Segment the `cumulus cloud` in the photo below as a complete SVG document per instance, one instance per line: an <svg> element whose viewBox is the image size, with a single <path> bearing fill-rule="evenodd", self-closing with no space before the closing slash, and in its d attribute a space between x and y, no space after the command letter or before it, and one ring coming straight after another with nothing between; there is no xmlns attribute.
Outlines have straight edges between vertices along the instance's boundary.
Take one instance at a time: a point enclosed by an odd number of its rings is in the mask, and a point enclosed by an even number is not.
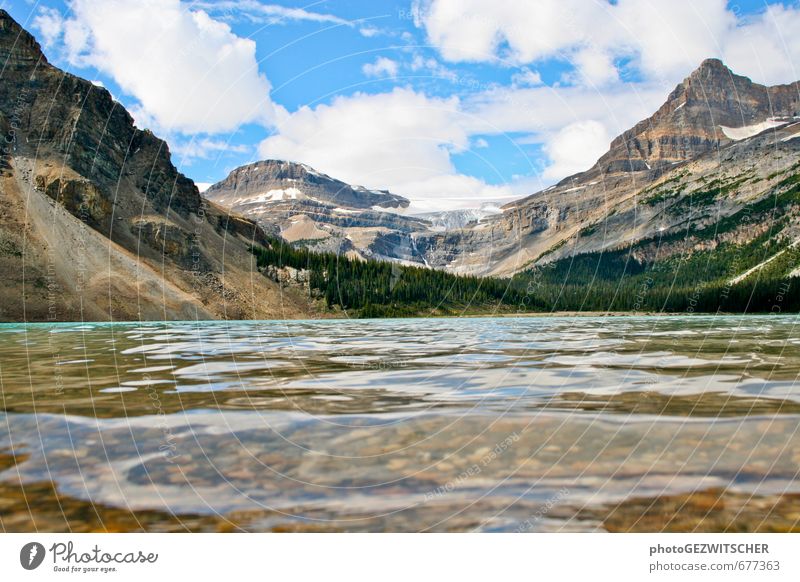
<svg viewBox="0 0 800 582"><path fill-rule="evenodd" d="M63 32L64 21L63 17L59 11L53 8L41 7L37 14L33 19L32 26L39 34L40 39L45 48L52 47Z"/></svg>
<svg viewBox="0 0 800 582"><path fill-rule="evenodd" d="M545 170L542 177L546 180L556 180L584 170L593 165L598 157L598 153L604 152L608 147L611 137L605 126L600 122L593 120L575 122L558 131L544 146L545 151L552 163Z"/></svg>
<svg viewBox="0 0 800 582"><path fill-rule="evenodd" d="M458 98L431 98L410 89L398 88L389 93L371 94L358 93L347 97L337 97L331 104L300 108L278 127L278 133L262 142L260 150L263 156L307 161L311 165L351 182L364 181L368 185L409 182L451 171L449 151L462 151L469 145L469 136L458 122L460 115Z"/></svg>
<svg viewBox="0 0 800 582"><path fill-rule="evenodd" d="M434 77L451 81L458 81L458 76L455 72L450 70L434 58L424 56L416 53L407 67L414 73L426 72Z"/></svg>
<svg viewBox="0 0 800 582"><path fill-rule="evenodd" d="M465 98L463 107L470 113L471 126L470 131L477 134L527 134L532 136L527 143L545 142L563 128L576 122L592 120L603 124L609 135L616 135L652 114L663 102L669 90L658 84L635 84L631 85L620 85L600 91L586 87L575 86L571 87L497 88ZM607 142L604 149L596 153L598 158L607 148Z"/></svg>
<svg viewBox="0 0 800 582"><path fill-rule="evenodd" d="M496 134L522 135L514 140L521 145L540 144L549 161L541 177L547 181L555 181L575 172L588 169L608 148L612 138L653 113L664 100L668 90L656 83L644 84L618 85L600 90L591 87L575 86L568 87L498 88L471 96L463 100L462 108L469 113L470 133L483 135Z"/></svg>
<svg viewBox="0 0 800 582"><path fill-rule="evenodd" d="M609 53L593 48L587 48L579 51L573 56L573 62L580 77L580 81L584 84L592 86L601 86L609 84L619 80L619 74L616 68L612 57Z"/></svg>
<svg viewBox="0 0 800 582"><path fill-rule="evenodd" d="M486 136L512 135L519 144L542 144L549 161L541 176L548 183L590 167L607 149L612 137L653 112L664 99L665 89L655 85L631 87L622 86L600 92L582 87L496 88L463 98L434 98L408 88L398 88L389 93L363 94L337 98L332 103L311 108L304 107L286 118L275 134L262 142L259 151L262 157L302 161L348 182L375 188L387 188L411 198L416 209L467 207L484 200L508 199L514 193L530 193L522 189L543 183L522 178L501 186L487 184L479 179L459 174L453 155L486 147ZM532 160L531 167L540 165Z"/></svg>
<svg viewBox="0 0 800 582"><path fill-rule="evenodd" d="M77 66L93 66L112 77L125 93L139 101L132 109L139 121L166 132L211 133L233 130L242 124L254 122L269 126L274 124L283 111L270 100L270 84L265 75L259 72L254 41L235 35L227 24L213 19L207 13L175 0L144 0L134 3L121 0L71 0L71 16L61 23L59 30L70 63ZM49 26L49 21L41 20L39 26ZM44 19L52 14L42 13Z"/></svg>
<svg viewBox="0 0 800 582"><path fill-rule="evenodd" d="M369 77L395 77L398 72L398 63L391 59L384 57L380 57L371 63L367 63L362 66L362 72Z"/></svg>
<svg viewBox="0 0 800 582"><path fill-rule="evenodd" d="M601 3L578 0L539 0L535 3L518 0L494 0L490 3L483 0L415 0L413 6L416 24L425 28L430 42L438 47L444 57L452 61L494 61L499 59L518 64L529 63L588 41L587 37L597 24L607 20L606 10Z"/></svg>
<svg viewBox="0 0 800 582"><path fill-rule="evenodd" d="M451 61L505 62L511 64L526 64L548 59L568 59L575 67L574 81L600 85L616 81L622 61L648 79L665 79L675 83L707 57L723 57L740 72L764 83L790 82L797 79L795 64L800 58L800 42L796 33L800 8L772 5L754 16L739 18L725 0L696 0L692 2L676 2L669 0L619 0L615 4L580 0L539 0L535 3L518 0L495 0L490 3L479 0L414 0L415 23L426 31L429 41L438 48L444 58Z"/></svg>
<svg viewBox="0 0 800 582"><path fill-rule="evenodd" d="M499 87L478 92L465 99L462 106L476 122L470 133L521 133L518 144L540 144L549 161L541 177L549 182L586 169L607 150L611 138L653 113L672 88L707 57L721 57L734 71L766 84L794 82L800 76L794 65L800 61L800 6L768 5L763 11L742 17L724 0L700 0L676 3L670 0L619 0L614 3L573 0L538 0L534 4L523 0L414 0L415 21L444 59L451 62L478 62L523 68L512 76L512 87ZM553 60L569 62L572 67L555 87L540 87L541 78L529 66ZM623 82L632 72L637 82Z"/></svg>
<svg viewBox="0 0 800 582"><path fill-rule="evenodd" d="M770 84L789 83L800 79L800 71L796 68L800 60L800 37L797 33L800 28L800 9L784 7L780 5L771 5L758 17L747 19L740 29L740 33L735 40L726 44L721 55L725 62L737 72L743 72L764 83Z"/></svg>
<svg viewBox="0 0 800 582"><path fill-rule="evenodd" d="M474 201L508 194L506 189L488 185L480 180L458 174L451 158L452 154L470 149L469 118L462 112L459 98L433 98L407 88L397 88L388 93L372 94L359 93L346 97L338 97L330 105L320 105L315 108L303 107L286 119L280 126L277 133L262 142L259 149L262 157L303 161L322 171L351 183L377 188L387 188L409 197L417 204L452 206L455 199Z"/></svg>

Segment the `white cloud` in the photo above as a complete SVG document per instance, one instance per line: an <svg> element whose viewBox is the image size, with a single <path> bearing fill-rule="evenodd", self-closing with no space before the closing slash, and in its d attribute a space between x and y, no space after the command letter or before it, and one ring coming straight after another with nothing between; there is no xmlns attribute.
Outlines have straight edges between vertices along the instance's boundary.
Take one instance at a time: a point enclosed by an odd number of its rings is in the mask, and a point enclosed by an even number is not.
<svg viewBox="0 0 800 582"><path fill-rule="evenodd" d="M434 77L457 82L458 76L455 72L450 70L434 58L426 57L420 54L415 54L408 67L412 72L416 73L428 71Z"/></svg>
<svg viewBox="0 0 800 582"><path fill-rule="evenodd" d="M273 135L260 143L259 154L266 158L279 158L305 162L326 173L351 183L376 188L386 188L411 198L416 209L435 209L473 206L484 200L508 199L513 194L530 194L524 188L537 188L576 172L588 169L607 149L612 137L650 115L664 100L667 90L656 83L627 85L620 84L600 90L583 86L561 87L491 88L464 98L435 98L407 88L398 88L389 93L363 94L336 98L331 104L302 108L288 116ZM519 144L541 144L549 162L538 179L520 178L502 186L490 185L479 179L459 174L452 155L487 146L486 136L508 135ZM540 162L532 159L530 167L542 167Z"/></svg>
<svg viewBox="0 0 800 582"><path fill-rule="evenodd" d="M277 134L264 140L259 149L261 157L286 159L305 162L321 171L351 183L376 188L386 188L411 198L417 207L451 207L511 194L507 188L488 185L478 179L457 174L450 155L470 149L469 118L461 111L459 98L433 98L409 89L397 88L391 92L371 95L359 93L348 97L338 97L329 105L301 108L280 125Z"/></svg>
<svg viewBox="0 0 800 582"><path fill-rule="evenodd" d="M739 30L739 34L734 42L727 43L722 54L723 60L737 72L744 72L763 83L772 84L788 83L800 79L800 71L796 68L800 60L800 9L785 8L779 5L768 7L762 16L747 20Z"/></svg>
<svg viewBox="0 0 800 582"><path fill-rule="evenodd" d="M265 4L255 0L215 0L209 1L192 2L192 7L204 10L209 13L218 14L227 19L245 18L250 21L265 24L284 24L290 22L305 21L323 23L328 23L352 26L353 22L347 20L331 14L310 11L302 8L295 8L274 4Z"/></svg>
<svg viewBox="0 0 800 582"><path fill-rule="evenodd" d="M516 64L529 63L587 42L589 31L608 19L607 10L601 3L581 0L538 0L534 3L518 0L494 0L490 3L483 0L414 0L415 23L425 28L430 42L439 48L445 58L452 61L493 61L500 59Z"/></svg>
<svg viewBox="0 0 800 582"><path fill-rule="evenodd" d="M63 17L59 11L53 8L41 7L32 22L32 26L38 33L44 47L48 48L54 45L57 40L63 33Z"/></svg>
<svg viewBox="0 0 800 582"><path fill-rule="evenodd" d="M544 148L551 162L542 175L545 180L557 180L578 172L588 169L607 148L612 137L602 123L592 120L572 123L559 131L547 142Z"/></svg>
<svg viewBox="0 0 800 582"><path fill-rule="evenodd" d="M620 0L614 4L579 0L537 0L536 4L519 0L414 0L415 20L445 60L524 66L522 71L512 76L512 86L479 92L466 99L463 106L478 122L470 133L528 133L518 143L541 144L549 162L541 177L546 180L556 180L589 167L607 150L610 139L653 113L673 87L706 58L719 56L736 72L768 84L792 82L800 77L794 66L800 59L800 7L768 6L761 13L739 18L724 0L698 0L680 3L669 0ZM540 87L541 78L525 66L533 63L566 59L574 68L562 77L567 86ZM643 81L624 84L619 76L631 68Z"/></svg>
<svg viewBox="0 0 800 582"><path fill-rule="evenodd" d="M268 138L260 145L260 152L266 157L279 157L302 161L350 182L368 185L409 182L452 171L449 150L462 151L468 147L470 137L459 124L459 102L458 98L442 99L431 98L410 89L397 88L391 92L371 95L359 93L348 97L338 97L329 105L320 105L315 108L302 107L279 126L277 135Z"/></svg>
<svg viewBox="0 0 800 582"><path fill-rule="evenodd" d="M584 86L556 87L541 86L533 88L497 88L465 99L462 106L470 115L469 133L484 135L521 134L525 137L513 137L514 141L521 145L540 144L549 160L541 178L547 181L555 181L575 172L588 169L608 148L612 138L641 120L650 116L664 101L667 91L657 83L644 84L618 85L600 90Z"/></svg>
<svg viewBox="0 0 800 582"><path fill-rule="evenodd" d="M112 77L124 92L138 100L138 105L132 107L138 122L153 124L158 130L191 133L213 133L227 131L249 122L272 125L283 111L269 100L270 82L259 72L255 54L255 42L235 35L228 25L213 19L206 13L174 0L144 0L134 3L121 0L72 0L69 5L73 15L63 23L63 41L71 63L80 66L93 66Z"/></svg>
<svg viewBox="0 0 800 582"><path fill-rule="evenodd" d="M623 0L610 11L620 25L610 28L602 43L602 49L607 53L613 50L615 44L623 45L623 54L634 58L639 69L649 78L664 78L677 83L707 58L719 55L721 46L728 42L728 37L735 28L736 16L727 10L725 0L697 0L690 2L670 2L666 0Z"/></svg>
<svg viewBox="0 0 800 582"><path fill-rule="evenodd" d="M570 87L498 88L474 95L464 101L464 107L471 115L471 132L478 134L525 133L534 134L542 140L569 125L581 121L594 120L603 124L611 135L616 135L652 114L663 102L669 90L657 84L616 85L599 91L588 87L574 86Z"/></svg>
<svg viewBox="0 0 800 582"><path fill-rule="evenodd" d="M590 47L580 50L574 55L573 62L581 78L580 81L586 85L595 86L601 86L609 84L619 80L619 74L614 64L612 56L607 52Z"/></svg>
<svg viewBox="0 0 800 582"><path fill-rule="evenodd" d="M501 204L510 202L517 197L510 185L490 185L479 179L461 174L451 173L444 173L425 178L418 181L406 182L398 185L401 189L395 191L407 196L413 201L409 211L415 213L478 207L486 201L496 201Z"/></svg>
<svg viewBox="0 0 800 582"><path fill-rule="evenodd" d="M541 76L539 72L530 69L526 67L512 76L512 84L516 86L524 86L535 87L543 84Z"/></svg>
<svg viewBox="0 0 800 582"><path fill-rule="evenodd" d="M379 57L372 63L367 63L362 66L362 72L369 77L395 77L398 72L398 63L391 59L384 57Z"/></svg>
<svg viewBox="0 0 800 582"><path fill-rule="evenodd" d="M359 29L359 33L363 36L367 38L371 38L376 36L382 33L381 29L371 26L364 26Z"/></svg>
<svg viewBox="0 0 800 582"><path fill-rule="evenodd" d="M695 0L691 2L675 2L671 0L619 0L616 4L578 0L538 0L534 3L517 0L414 0L416 25L424 28L430 42L438 48L444 58L451 61L505 62L509 64L526 64L549 59L568 59L576 69L575 81L595 85L611 83L617 79L620 59L627 61L647 79L676 83L707 57L723 57L740 72L759 82L773 83L797 81L795 64L800 58L800 39L796 32L800 23L800 8L773 5L756 15L739 18L725 0Z"/></svg>
<svg viewBox="0 0 800 582"><path fill-rule="evenodd" d="M262 157L287 159L306 162L322 171L351 183L389 189L412 199L415 208L445 208L475 206L476 202L493 199L506 199L513 194L528 193L521 188L543 185L540 180L523 179L500 186L458 173L452 155L485 147L487 136L510 135L520 144L541 144L550 162L540 177L547 183L589 168L607 149L612 137L650 114L663 102L666 92L657 85L619 86L600 91L582 87L549 87L492 89L464 98L434 98L409 89L396 89L390 93L362 94L337 98L329 105L302 108L290 116L279 126L276 134L263 141L259 149ZM531 160L531 168L541 164Z"/></svg>

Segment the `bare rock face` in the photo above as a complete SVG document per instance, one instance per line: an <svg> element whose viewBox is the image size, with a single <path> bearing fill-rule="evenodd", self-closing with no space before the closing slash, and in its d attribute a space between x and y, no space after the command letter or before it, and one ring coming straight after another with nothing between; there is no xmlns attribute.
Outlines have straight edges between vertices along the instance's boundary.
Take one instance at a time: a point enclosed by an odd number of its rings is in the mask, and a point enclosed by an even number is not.
<svg viewBox="0 0 800 582"><path fill-rule="evenodd" d="M178 171L172 163L166 143L148 131L135 127L131 115L103 89L50 65L37 42L4 11L0 9L0 130L3 136L0 181L0 320L86 320L298 316L307 313L309 302L283 293L275 283L257 273L248 245L265 243L264 232L250 221L236 217L203 199L193 182Z"/></svg>
<svg viewBox="0 0 800 582"><path fill-rule="evenodd" d="M609 149L589 172L602 174L660 169L685 161L718 149L731 141L722 128L737 128L755 125L774 118L790 119L800 113L797 88L795 84L769 87L754 83L748 78L734 74L719 59L708 59L672 91L663 106L651 117L642 121L613 140Z"/></svg>

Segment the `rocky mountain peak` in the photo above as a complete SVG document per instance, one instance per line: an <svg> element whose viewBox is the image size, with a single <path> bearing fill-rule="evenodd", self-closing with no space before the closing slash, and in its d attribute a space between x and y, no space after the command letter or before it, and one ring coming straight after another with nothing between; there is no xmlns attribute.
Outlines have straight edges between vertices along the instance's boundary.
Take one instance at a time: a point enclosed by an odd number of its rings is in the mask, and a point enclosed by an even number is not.
<svg viewBox="0 0 800 582"><path fill-rule="evenodd" d="M675 164L686 161L715 150L734 139L751 134L750 127L755 131L767 129L776 118L791 118L800 112L797 83L768 87L753 82L748 78L734 73L719 59L712 58L706 60L671 92L666 101L655 114L639 123L613 140L609 150L586 175L625 173L645 171L658 173Z"/></svg>
<svg viewBox="0 0 800 582"><path fill-rule="evenodd" d="M236 168L223 180L210 187L205 194L209 199L230 205L251 199L260 202L280 202L290 199L309 199L316 202L332 204L346 208L363 209L370 209L375 206L386 208L406 208L410 202L405 198L384 190L373 190L358 186L353 186L324 174L305 164L281 160L264 160Z"/></svg>
<svg viewBox="0 0 800 582"><path fill-rule="evenodd" d="M706 58L690 75L690 77L695 77L707 75L722 74L730 75L734 73L723 63L723 61L717 58Z"/></svg>
<svg viewBox="0 0 800 582"><path fill-rule="evenodd" d="M5 72L8 68L28 67L32 66L39 62L47 62L39 44L34 37L23 28L4 10L0 8L0 71Z"/></svg>
<svg viewBox="0 0 800 582"><path fill-rule="evenodd" d="M199 209L202 201L195 185L177 170L171 160L167 144L148 131L136 128L130 114L114 100L107 90L59 69L48 63L34 37L20 26L6 11L0 11L0 129L14 123L16 127L14 150L17 155L42 158L51 154L67 164L85 179L91 181L107 200L114 200L121 180L131 181L159 213L168 209L186 215ZM111 215L105 217L104 228L111 229Z"/></svg>

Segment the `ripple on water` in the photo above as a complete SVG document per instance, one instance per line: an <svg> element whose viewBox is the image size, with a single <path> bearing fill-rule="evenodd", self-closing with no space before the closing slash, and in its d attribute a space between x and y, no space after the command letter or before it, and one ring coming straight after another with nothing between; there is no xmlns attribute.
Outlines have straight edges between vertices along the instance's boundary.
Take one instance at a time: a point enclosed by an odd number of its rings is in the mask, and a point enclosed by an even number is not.
<svg viewBox="0 0 800 582"><path fill-rule="evenodd" d="M254 530L311 519L348 529L455 529L514 530L548 506L547 520L532 521L531 529L615 529L621 511L646 499L655 508L678 503L701 504L706 491L729 500L752 494L782 511L774 523L786 524L796 505L780 496L799 494L800 355L794 317L721 317L503 318L290 322L238 322L0 326L0 365L5 411L0 414L0 456L14 453L15 467L0 469L0 484L11 482L19 472L25 484L54 481L61 494L114 507L209 516L247 515Z"/></svg>

